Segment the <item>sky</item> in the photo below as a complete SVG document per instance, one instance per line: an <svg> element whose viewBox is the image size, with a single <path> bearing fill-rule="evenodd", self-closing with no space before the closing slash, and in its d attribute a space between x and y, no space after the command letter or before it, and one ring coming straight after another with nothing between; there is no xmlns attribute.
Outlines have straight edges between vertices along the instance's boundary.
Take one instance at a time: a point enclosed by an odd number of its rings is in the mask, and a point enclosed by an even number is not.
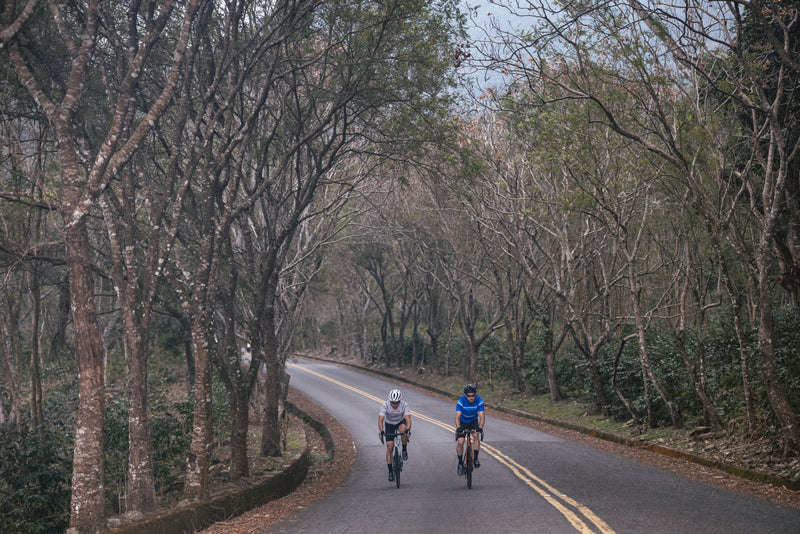
<svg viewBox="0 0 800 534"><path fill-rule="evenodd" d="M475 49L492 37L495 28L509 30L525 22L521 18L512 16L507 9L495 2L476 0L462 0L462 9L468 14L467 29L473 46L472 53L474 58L480 57ZM496 86L503 84L502 75L496 72L488 72L484 70L469 72L469 77L479 87Z"/></svg>

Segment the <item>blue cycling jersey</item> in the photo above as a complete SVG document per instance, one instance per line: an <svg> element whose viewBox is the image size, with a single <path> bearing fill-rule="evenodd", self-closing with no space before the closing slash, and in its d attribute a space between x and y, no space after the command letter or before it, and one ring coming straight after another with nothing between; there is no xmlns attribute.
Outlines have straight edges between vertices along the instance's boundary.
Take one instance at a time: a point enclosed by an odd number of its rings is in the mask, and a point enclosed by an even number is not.
<svg viewBox="0 0 800 534"><path fill-rule="evenodd" d="M463 423L470 423L474 421L478 418L478 412L484 412L484 402L480 396L476 395L472 403L469 402L465 394L458 399L456 410L461 412L460 421Z"/></svg>

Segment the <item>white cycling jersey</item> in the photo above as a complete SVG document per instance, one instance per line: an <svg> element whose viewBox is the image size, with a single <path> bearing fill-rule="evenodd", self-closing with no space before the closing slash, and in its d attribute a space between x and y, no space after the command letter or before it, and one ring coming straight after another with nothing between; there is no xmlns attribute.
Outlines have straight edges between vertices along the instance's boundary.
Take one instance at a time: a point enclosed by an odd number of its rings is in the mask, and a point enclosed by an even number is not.
<svg viewBox="0 0 800 534"><path fill-rule="evenodd" d="M379 415L384 416L384 422L389 424L396 425L404 421L406 415L410 414L410 410L407 403L403 400L401 400L397 408L392 407L388 400L383 403L380 409Z"/></svg>

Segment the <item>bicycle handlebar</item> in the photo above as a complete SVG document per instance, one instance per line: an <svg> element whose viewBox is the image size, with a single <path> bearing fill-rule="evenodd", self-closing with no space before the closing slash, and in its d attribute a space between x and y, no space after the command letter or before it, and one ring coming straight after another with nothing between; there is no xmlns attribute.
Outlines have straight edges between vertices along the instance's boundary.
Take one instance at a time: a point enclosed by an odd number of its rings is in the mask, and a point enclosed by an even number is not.
<svg viewBox="0 0 800 534"><path fill-rule="evenodd" d="M409 440L411 432L409 428L403 432L397 432L394 434L387 434L383 431L380 431L380 437L381 443L385 443L384 441L384 437L388 440L393 440L396 436L400 435L400 436L404 434L409 436Z"/></svg>
<svg viewBox="0 0 800 534"><path fill-rule="evenodd" d="M484 437L483 427L479 427L477 428L466 428L462 429L460 428L456 428L455 432L457 440L460 437L466 437L467 434L480 434L482 441Z"/></svg>

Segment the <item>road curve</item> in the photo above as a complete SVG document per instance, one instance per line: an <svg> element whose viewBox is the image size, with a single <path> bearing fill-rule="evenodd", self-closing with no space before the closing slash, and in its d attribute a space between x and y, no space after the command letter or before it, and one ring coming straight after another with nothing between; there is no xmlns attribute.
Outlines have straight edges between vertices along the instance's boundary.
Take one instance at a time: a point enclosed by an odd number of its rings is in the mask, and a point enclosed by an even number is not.
<svg viewBox="0 0 800 534"><path fill-rule="evenodd" d="M404 532L443 533L468 531L472 533L525 532L548 533L794 533L800 532L800 510L685 479L674 474L557 437L495 418L488 411L481 469L476 470L471 491L463 478L457 476L453 422L455 405L385 379L340 366L308 360L296 360L287 366L292 386L333 415L348 430L357 445L355 468L343 486L295 515L264 530L264 534L314 532L349 534L396 528ZM382 401L393 386L401 389L412 410L413 435L400 489L387 481L383 446L377 437L377 414Z"/></svg>

